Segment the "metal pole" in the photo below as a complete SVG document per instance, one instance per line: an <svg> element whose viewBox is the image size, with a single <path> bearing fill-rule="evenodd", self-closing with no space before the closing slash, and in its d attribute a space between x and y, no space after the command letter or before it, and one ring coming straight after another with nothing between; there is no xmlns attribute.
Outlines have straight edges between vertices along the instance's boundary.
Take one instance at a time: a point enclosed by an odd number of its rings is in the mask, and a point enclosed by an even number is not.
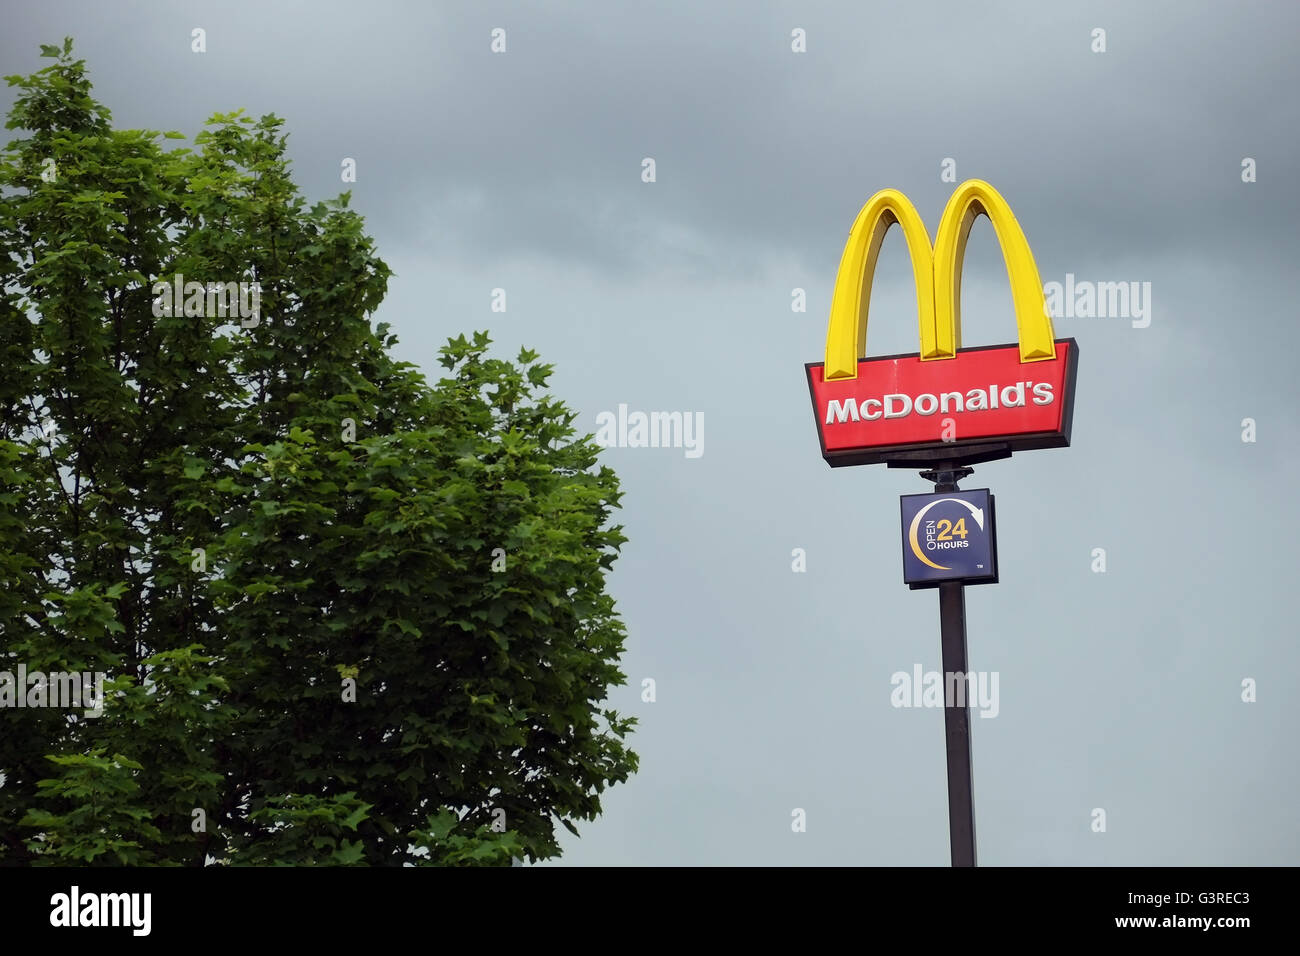
<svg viewBox="0 0 1300 956"><path fill-rule="evenodd" d="M973 799L973 779L968 694L963 693L960 706L951 701L945 701L945 720L951 860L954 866L976 866L976 847ZM945 690L958 680L966 684L967 658L964 594L964 584L957 582L939 584L942 660Z"/></svg>
<svg viewBox="0 0 1300 956"><path fill-rule="evenodd" d="M942 662L945 694L945 721L951 865L976 867L976 844L973 799L973 780L969 709L969 691L964 593L964 584L959 581L939 584L939 596ZM973 473L973 469L944 463L933 471L922 473L922 477L935 482L935 493L958 491L958 480ZM947 688L956 688L958 678L963 686L960 707L947 699Z"/></svg>

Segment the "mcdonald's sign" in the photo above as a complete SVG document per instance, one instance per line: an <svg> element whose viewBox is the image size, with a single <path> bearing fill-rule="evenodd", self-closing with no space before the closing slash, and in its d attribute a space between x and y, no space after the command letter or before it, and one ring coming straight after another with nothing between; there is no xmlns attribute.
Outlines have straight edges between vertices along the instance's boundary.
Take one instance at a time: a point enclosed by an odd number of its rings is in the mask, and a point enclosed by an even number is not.
<svg viewBox="0 0 1300 956"><path fill-rule="evenodd" d="M870 198L854 222L840 262L833 293L824 362L805 365L824 459L833 467L884 462L907 466L943 461L991 460L1017 450L1069 446L1078 348L1073 338L1055 339L1039 274L1023 232L1003 197L985 181L970 180L958 186L943 212L933 247L919 214L903 193L886 188ZM1016 345L961 348L960 285L966 243L977 216L987 215L999 240L1010 281L1019 340ZM901 228L910 255L917 296L920 352L865 359L869 298L878 256L886 231L896 222Z"/></svg>

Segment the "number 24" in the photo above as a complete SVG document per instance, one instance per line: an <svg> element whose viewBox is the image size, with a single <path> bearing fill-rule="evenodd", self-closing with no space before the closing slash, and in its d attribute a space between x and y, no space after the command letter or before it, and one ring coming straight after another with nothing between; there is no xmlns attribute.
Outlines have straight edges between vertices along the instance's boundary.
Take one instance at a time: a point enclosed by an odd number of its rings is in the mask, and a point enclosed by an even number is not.
<svg viewBox="0 0 1300 956"><path fill-rule="evenodd" d="M937 522L939 532L936 540L943 541L951 540L954 535L965 539L967 535L964 517L958 519L955 525L946 519L942 519Z"/></svg>

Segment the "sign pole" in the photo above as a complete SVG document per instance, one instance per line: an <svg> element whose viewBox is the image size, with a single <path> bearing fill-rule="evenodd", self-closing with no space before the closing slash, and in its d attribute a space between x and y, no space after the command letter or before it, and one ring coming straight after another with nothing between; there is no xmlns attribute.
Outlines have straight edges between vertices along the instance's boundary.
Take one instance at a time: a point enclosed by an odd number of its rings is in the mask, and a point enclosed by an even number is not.
<svg viewBox="0 0 1300 956"><path fill-rule="evenodd" d="M953 700L945 699L945 722L951 862L954 867L976 866L976 846L973 798L973 777L969 709L967 648L964 592L964 582L943 582L938 586L939 598L942 659L945 696L949 687L956 688L958 679L964 684L960 707ZM932 471L921 472L921 477L935 483L935 493L956 492L960 479L973 474L973 469L945 462Z"/></svg>

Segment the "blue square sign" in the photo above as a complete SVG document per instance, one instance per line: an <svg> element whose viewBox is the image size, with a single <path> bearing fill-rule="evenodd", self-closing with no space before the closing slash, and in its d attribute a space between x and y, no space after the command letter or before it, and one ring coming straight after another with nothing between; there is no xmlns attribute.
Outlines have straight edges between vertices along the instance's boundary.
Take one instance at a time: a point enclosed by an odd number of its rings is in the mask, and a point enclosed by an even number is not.
<svg viewBox="0 0 1300 956"><path fill-rule="evenodd" d="M934 586L945 582L960 581L973 584L997 582L997 565L994 499L987 488L976 490L901 496L902 534L904 581L914 589Z"/></svg>

